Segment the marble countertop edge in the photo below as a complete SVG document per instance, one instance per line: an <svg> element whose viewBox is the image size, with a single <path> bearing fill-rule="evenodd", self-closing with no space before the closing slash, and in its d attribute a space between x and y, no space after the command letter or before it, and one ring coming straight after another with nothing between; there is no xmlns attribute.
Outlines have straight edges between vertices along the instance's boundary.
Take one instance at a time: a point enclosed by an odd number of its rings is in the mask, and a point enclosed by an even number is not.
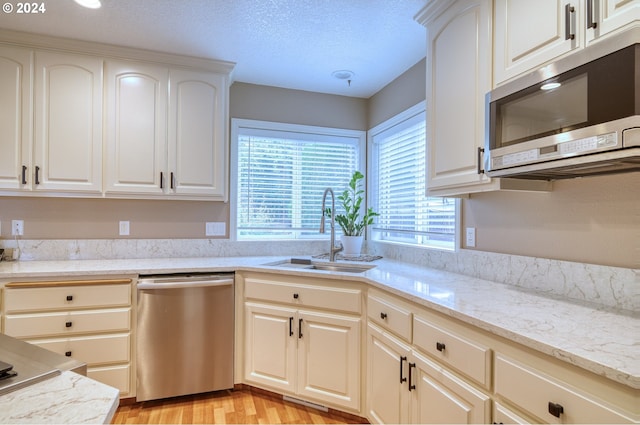
<svg viewBox="0 0 640 425"><path fill-rule="evenodd" d="M119 405L119 390L70 371L63 371L60 375L10 393L3 395L0 405L11 406L6 409L0 409L0 423L47 424L72 423L83 424L110 424Z"/></svg>
<svg viewBox="0 0 640 425"><path fill-rule="evenodd" d="M103 260L39 261L0 264L0 280L16 278L122 274L127 275L196 272L246 271L289 274L295 276L312 276L337 280L363 282L486 331L633 388L640 389L640 344L637 331L640 327L638 312L619 311L609 308L599 308L523 290L513 286L426 267L384 259L373 262L378 267L360 274L298 269L264 265L287 258L280 256L228 257L206 258ZM588 320L589 328L575 324L581 320ZM614 334L611 330L614 325L618 331Z"/></svg>

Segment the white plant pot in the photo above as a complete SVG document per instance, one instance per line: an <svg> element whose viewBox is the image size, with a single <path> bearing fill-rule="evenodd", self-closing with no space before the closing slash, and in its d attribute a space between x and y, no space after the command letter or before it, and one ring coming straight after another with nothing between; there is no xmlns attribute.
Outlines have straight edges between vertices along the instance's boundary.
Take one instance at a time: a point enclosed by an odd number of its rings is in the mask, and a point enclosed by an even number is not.
<svg viewBox="0 0 640 425"><path fill-rule="evenodd" d="M342 235L341 240L343 247L343 251L340 253L345 256L358 256L360 255L364 236L348 236Z"/></svg>

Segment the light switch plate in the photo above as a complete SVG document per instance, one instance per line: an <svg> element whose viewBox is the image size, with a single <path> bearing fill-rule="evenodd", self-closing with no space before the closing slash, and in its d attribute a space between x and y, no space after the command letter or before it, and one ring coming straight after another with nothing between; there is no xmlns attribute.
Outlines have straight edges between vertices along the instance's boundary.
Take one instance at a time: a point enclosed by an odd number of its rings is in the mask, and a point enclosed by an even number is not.
<svg viewBox="0 0 640 425"><path fill-rule="evenodd" d="M472 227L467 227L466 230L466 246L469 247L475 247L476 245L476 229Z"/></svg>
<svg viewBox="0 0 640 425"><path fill-rule="evenodd" d="M208 236L225 236L226 232L226 226L225 222L206 222L205 225L205 235Z"/></svg>
<svg viewBox="0 0 640 425"><path fill-rule="evenodd" d="M130 235L130 222L128 221L120 221L119 224L119 235L122 236L126 236Z"/></svg>

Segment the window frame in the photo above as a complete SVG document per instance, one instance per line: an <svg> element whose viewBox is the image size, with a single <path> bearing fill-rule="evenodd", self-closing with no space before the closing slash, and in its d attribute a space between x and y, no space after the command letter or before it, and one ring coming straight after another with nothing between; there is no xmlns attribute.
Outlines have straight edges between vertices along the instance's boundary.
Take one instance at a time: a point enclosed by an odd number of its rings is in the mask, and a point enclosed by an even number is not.
<svg viewBox="0 0 640 425"><path fill-rule="evenodd" d="M367 131L367 170L369 171L367 175L367 193L372 195L367 200L367 205L376 208L373 189L375 185L373 180L377 171L374 160L376 155L374 143L374 138L383 133L388 131L394 127L403 123L419 114L424 114L426 121L426 101L422 101L415 105L386 120ZM376 231L370 228L367 229L367 239L373 242L401 246L413 247L423 249L450 252L458 252L460 249L460 229L461 225L460 212L460 199L456 197L454 207L455 211L454 224L454 242L452 248L445 248L420 244L397 241L387 240L375 236ZM425 130L425 144L429 133ZM425 172L428 165L425 158ZM426 190L424 196L427 197Z"/></svg>
<svg viewBox="0 0 640 425"><path fill-rule="evenodd" d="M230 231L229 236L231 241L265 241L259 238L254 239L238 238L238 207L237 203L238 191L238 138L244 129L255 131L294 133L309 135L317 135L323 138L335 136L357 139L358 155L356 159L357 169L364 170L366 166L366 131L307 125L295 124L237 118L231 118L230 146L230 186L229 190L230 196ZM318 233L318 238L293 238L283 237L274 239L290 241L307 241L324 240L329 238L329 233L323 234ZM342 192L342 188L333 188L336 196ZM319 215L317 223L321 221Z"/></svg>

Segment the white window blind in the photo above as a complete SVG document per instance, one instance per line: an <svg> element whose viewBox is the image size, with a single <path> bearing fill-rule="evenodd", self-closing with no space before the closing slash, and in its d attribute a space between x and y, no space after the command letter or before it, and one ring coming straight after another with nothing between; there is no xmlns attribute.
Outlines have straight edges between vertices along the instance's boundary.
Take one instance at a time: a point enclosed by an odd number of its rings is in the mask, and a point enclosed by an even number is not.
<svg viewBox="0 0 640 425"><path fill-rule="evenodd" d="M322 132L322 128L304 127L304 133L292 125L282 125L290 130L282 130L253 127L238 127L236 131L237 173L236 237L240 240L281 238L286 239L318 239L327 237L319 233L319 226L322 213L322 195L326 187L332 187L337 195L347 184L352 174L359 166L359 146L364 137L363 132L353 135L339 135L334 129L328 134Z"/></svg>
<svg viewBox="0 0 640 425"><path fill-rule="evenodd" d="M425 113L423 108L413 108L400 117L389 121L373 129L371 136L372 146L372 203L376 211L380 214L373 229L373 237L378 240L406 243L444 249L455 249L456 201L452 199L426 196L425 141Z"/></svg>

